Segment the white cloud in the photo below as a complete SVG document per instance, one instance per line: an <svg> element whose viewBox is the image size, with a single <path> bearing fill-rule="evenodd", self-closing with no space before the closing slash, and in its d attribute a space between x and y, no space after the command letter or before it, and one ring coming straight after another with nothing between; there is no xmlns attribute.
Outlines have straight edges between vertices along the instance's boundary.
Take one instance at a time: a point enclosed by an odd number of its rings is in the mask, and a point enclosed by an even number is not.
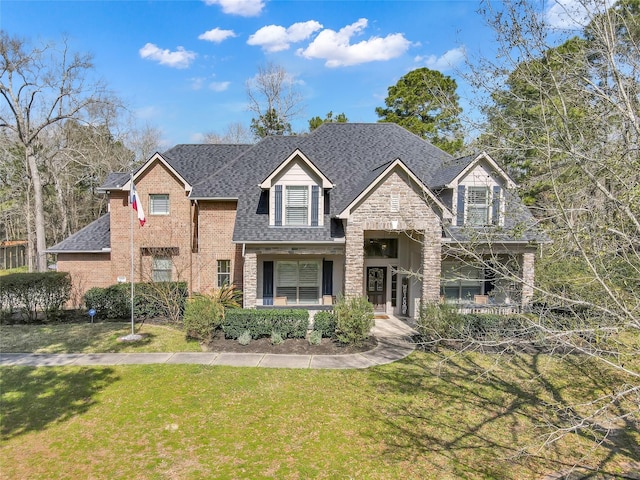
<svg viewBox="0 0 640 480"><path fill-rule="evenodd" d="M416 62L423 62L429 68L433 70L444 71L453 69L464 61L466 57L466 51L464 46L463 46L449 50L441 56L436 58L435 54L425 58L423 57L416 57Z"/></svg>
<svg viewBox="0 0 640 480"><path fill-rule="evenodd" d="M391 34L384 37L373 37L355 44L349 43L354 35L359 34L368 26L368 19L362 18L356 22L341 29L337 32L330 29L326 29L319 33L311 44L305 49L299 49L297 53L307 58L326 59L325 66L330 67L348 66L375 61L388 60L399 56L406 52L411 44L401 33Z"/></svg>
<svg viewBox="0 0 640 480"><path fill-rule="evenodd" d="M553 28L576 30L584 28L590 21L593 17L595 13L602 13L613 4L613 0L554 0L550 5L545 12L545 19L548 25Z"/></svg>
<svg viewBox="0 0 640 480"><path fill-rule="evenodd" d="M213 82L209 84L209 89L214 91L217 92L221 92L227 90L230 85L230 81L227 81L223 82Z"/></svg>
<svg viewBox="0 0 640 480"><path fill-rule="evenodd" d="M194 52L185 50L182 46L178 46L176 51L171 51L167 49L161 49L153 43L147 43L139 51L141 58L157 61L162 65L164 65L175 68L188 68L191 62L196 58L197 54Z"/></svg>
<svg viewBox="0 0 640 480"><path fill-rule="evenodd" d="M207 5L221 5L223 13L242 16L246 17L257 16L261 13L265 5L264 0L204 0Z"/></svg>
<svg viewBox="0 0 640 480"><path fill-rule="evenodd" d="M200 90L206 86L209 89L216 92L221 92L227 90L231 82L227 81L209 81L209 79L202 77L195 77L190 79L191 83L191 88L196 91Z"/></svg>
<svg viewBox="0 0 640 480"><path fill-rule="evenodd" d="M191 88L196 91L201 89L204 83L205 79L201 77L195 77L191 79Z"/></svg>
<svg viewBox="0 0 640 480"><path fill-rule="evenodd" d="M322 24L316 21L312 21L294 23L288 28L276 25L270 25L262 27L249 37L247 44L254 46L261 46L266 52L275 52L289 49L291 43L299 42L308 38L314 33L322 28Z"/></svg>
<svg viewBox="0 0 640 480"><path fill-rule="evenodd" d="M198 39L203 40L209 41L215 43L220 43L228 38L234 37L237 35L231 30L223 30L216 27L216 28L209 30L198 36Z"/></svg>

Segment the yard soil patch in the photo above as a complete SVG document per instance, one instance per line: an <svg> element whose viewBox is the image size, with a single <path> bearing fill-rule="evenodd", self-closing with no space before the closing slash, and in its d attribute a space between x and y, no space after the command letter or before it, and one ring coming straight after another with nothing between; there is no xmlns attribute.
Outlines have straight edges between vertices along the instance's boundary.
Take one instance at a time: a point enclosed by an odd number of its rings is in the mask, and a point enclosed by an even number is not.
<svg viewBox="0 0 640 480"><path fill-rule="evenodd" d="M358 346L344 346L339 343L328 338L323 338L320 345L310 345L307 339L285 339L282 344L275 345L271 343L271 339L268 337L252 340L248 345L241 345L237 340L229 339L225 339L223 335L219 335L202 347L207 351L216 352L247 353L292 354L305 355L339 355L359 353L365 352L373 349L377 344L375 337L371 336L367 341Z"/></svg>

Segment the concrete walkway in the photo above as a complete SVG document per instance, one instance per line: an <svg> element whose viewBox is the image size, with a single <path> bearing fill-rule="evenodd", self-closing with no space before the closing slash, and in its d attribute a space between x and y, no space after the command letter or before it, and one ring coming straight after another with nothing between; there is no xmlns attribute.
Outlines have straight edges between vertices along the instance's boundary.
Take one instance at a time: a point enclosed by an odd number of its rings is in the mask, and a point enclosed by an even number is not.
<svg viewBox="0 0 640 480"><path fill-rule="evenodd" d="M286 368L349 369L360 369L390 363L404 358L414 350L415 346L411 341L410 336L417 332L404 321L390 315L387 319L377 319L372 333L377 337L378 345L372 350L357 354L335 355L291 355L256 353L192 352L162 353L100 353L84 354L80 353L64 354L0 353L0 366L102 366L144 364L192 364L261 367Z"/></svg>

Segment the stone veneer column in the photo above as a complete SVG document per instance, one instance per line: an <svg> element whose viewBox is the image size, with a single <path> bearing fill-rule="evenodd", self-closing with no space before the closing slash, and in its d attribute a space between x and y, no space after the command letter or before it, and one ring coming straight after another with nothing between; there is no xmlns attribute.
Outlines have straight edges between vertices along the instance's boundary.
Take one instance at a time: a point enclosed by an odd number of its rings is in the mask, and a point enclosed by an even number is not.
<svg viewBox="0 0 640 480"><path fill-rule="evenodd" d="M345 252L345 265L344 280L345 288L344 293L345 297L352 297L364 295L363 287L364 269L364 233L362 228L347 225Z"/></svg>
<svg viewBox="0 0 640 480"><path fill-rule="evenodd" d="M441 233L438 225L435 225L439 228L433 229L425 230L422 248L422 292L421 299L423 304L439 302L440 296L441 258Z"/></svg>
<svg viewBox="0 0 640 480"><path fill-rule="evenodd" d="M535 269L534 265L535 261L535 253L533 252L522 253L522 306L524 306L531 302L534 292L534 285Z"/></svg>
<svg viewBox="0 0 640 480"><path fill-rule="evenodd" d="M255 308L257 301L256 295L257 293L257 253L250 253L246 252L244 257L243 276L243 308Z"/></svg>

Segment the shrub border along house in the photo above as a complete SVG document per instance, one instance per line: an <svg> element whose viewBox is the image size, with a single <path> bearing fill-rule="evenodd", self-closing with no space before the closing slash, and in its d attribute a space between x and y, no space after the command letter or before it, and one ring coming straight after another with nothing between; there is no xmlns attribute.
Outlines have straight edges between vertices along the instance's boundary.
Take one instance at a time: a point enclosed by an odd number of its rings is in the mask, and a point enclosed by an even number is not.
<svg viewBox="0 0 640 480"><path fill-rule="evenodd" d="M0 322L12 321L14 311L20 311L22 323L36 323L41 319L45 321L59 320L63 311L63 306L69 299L71 291L71 279L69 274L64 272L42 272L22 273L0 276Z"/></svg>
<svg viewBox="0 0 640 480"><path fill-rule="evenodd" d="M134 288L134 317L143 319L165 317L176 324L182 319L188 294L187 282L150 282L148 283L135 283ZM92 308L96 310L96 318L110 320L127 318L131 312L130 296L131 288L131 283L120 283L105 288L95 287L87 291L84 296L84 301L87 308Z"/></svg>
<svg viewBox="0 0 640 480"><path fill-rule="evenodd" d="M269 337L274 332L279 333L283 339L292 338L305 338L310 324L308 311L301 309L279 309L275 310L267 309L232 309L225 312L225 317L223 321L222 328L226 338L238 339L245 331L249 331L253 339L264 337Z"/></svg>

